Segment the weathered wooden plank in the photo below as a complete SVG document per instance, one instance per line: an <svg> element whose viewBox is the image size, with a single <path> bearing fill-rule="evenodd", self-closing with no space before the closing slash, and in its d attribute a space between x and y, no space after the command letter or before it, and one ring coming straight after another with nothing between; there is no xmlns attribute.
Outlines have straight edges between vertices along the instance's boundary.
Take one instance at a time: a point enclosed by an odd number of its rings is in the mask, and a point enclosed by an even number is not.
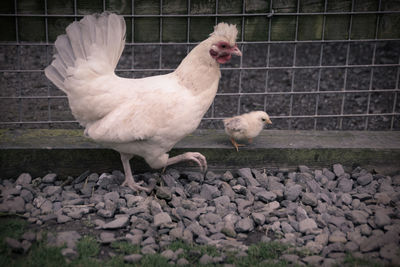
<svg viewBox="0 0 400 267"><path fill-rule="evenodd" d="M289 13L296 12L297 10L297 0L273 0L273 4L272 5L274 12L279 13Z"/></svg>
<svg viewBox="0 0 400 267"><path fill-rule="evenodd" d="M134 41L137 42L158 42L159 40L159 35L160 31L159 26L159 19L157 18L135 18L134 21Z"/></svg>
<svg viewBox="0 0 400 267"><path fill-rule="evenodd" d="M375 33L377 16L375 15L354 15L353 17L351 33L351 39L371 39L375 38Z"/></svg>
<svg viewBox="0 0 400 267"><path fill-rule="evenodd" d="M24 0L21 0L17 1L17 12L21 14L44 14L44 1L40 1Z"/></svg>
<svg viewBox="0 0 400 267"><path fill-rule="evenodd" d="M281 17L272 17L271 30L271 40L277 41L278 40L286 41L289 40L295 40L296 20L295 16L283 16Z"/></svg>
<svg viewBox="0 0 400 267"><path fill-rule="evenodd" d="M74 21L74 18L63 18L59 17L61 18L48 18L48 34L49 40L50 42L54 42L59 35L64 34L65 34L65 30L68 25Z"/></svg>
<svg viewBox="0 0 400 267"><path fill-rule="evenodd" d="M78 1L77 2L77 10L78 14L86 15L87 14L98 13L102 13L103 11L103 1L101 0L80 0Z"/></svg>
<svg viewBox="0 0 400 267"><path fill-rule="evenodd" d="M221 14L235 14L242 13L243 5L243 1L241 0L219 0L218 3L218 13Z"/></svg>
<svg viewBox="0 0 400 267"><path fill-rule="evenodd" d="M63 1L47 1L47 10L48 14L74 14L74 1L72 0L65 0Z"/></svg>
<svg viewBox="0 0 400 267"><path fill-rule="evenodd" d="M342 12L351 11L352 0L346 0L334 1L330 1L328 0L327 7L327 11L330 12ZM357 0L356 1L357 3Z"/></svg>
<svg viewBox="0 0 400 267"><path fill-rule="evenodd" d="M397 14L385 14L381 16L380 24L379 25L378 38L384 39L385 38L400 38L400 16Z"/></svg>
<svg viewBox="0 0 400 267"><path fill-rule="evenodd" d="M187 40L187 19L185 18L164 18L163 20L163 24L162 41L165 42L186 42Z"/></svg>
<svg viewBox="0 0 400 267"><path fill-rule="evenodd" d="M18 27L19 39L20 41L39 42L44 42L46 41L45 32L45 23L44 18L38 17L19 17L18 20Z"/></svg>
<svg viewBox="0 0 400 267"><path fill-rule="evenodd" d="M16 36L15 31L16 27L15 22L15 18L13 17L0 17L1 32L0 37L0 42L7 42L16 41Z"/></svg>
<svg viewBox="0 0 400 267"><path fill-rule="evenodd" d="M265 17L247 17L245 18L245 22L244 37L245 41L263 41L268 40L268 24L269 19Z"/></svg>
<svg viewBox="0 0 400 267"><path fill-rule="evenodd" d="M130 0L106 0L106 10L108 11L115 12L119 14L131 14L132 10L132 1Z"/></svg>
<svg viewBox="0 0 400 267"><path fill-rule="evenodd" d="M378 9L379 1L377 0L355 0L354 9L354 11L377 11ZM385 5L385 2L391 2L389 1L382 1L382 4Z"/></svg>
<svg viewBox="0 0 400 267"><path fill-rule="evenodd" d="M163 3L162 10L163 14L186 14L188 13L188 9L187 5L189 3L185 0L164 0Z"/></svg>
<svg viewBox="0 0 400 267"><path fill-rule="evenodd" d="M3 14L11 14L15 13L14 2L13 0L2 0L4 1L0 1L0 13Z"/></svg>
<svg viewBox="0 0 400 267"><path fill-rule="evenodd" d="M134 3L134 14L146 15L153 14L159 14L160 12L160 1L158 0L135 0Z"/></svg>
<svg viewBox="0 0 400 267"><path fill-rule="evenodd" d="M327 15L326 17L325 34L325 39L332 40L343 40L348 38L348 33L350 17L349 15Z"/></svg>
<svg viewBox="0 0 400 267"><path fill-rule="evenodd" d="M191 0L190 3L191 4L190 9L190 13L193 14L214 14L216 9L216 0Z"/></svg>
<svg viewBox="0 0 400 267"><path fill-rule="evenodd" d="M299 11L303 13L310 12L320 12L324 11L325 0L301 0L300 3ZM339 2L341 1L336 1Z"/></svg>
<svg viewBox="0 0 400 267"><path fill-rule="evenodd" d="M312 16L300 16L299 19L298 24L299 22L298 29L298 40L320 40L322 37L323 20L323 16L321 15L316 15Z"/></svg>
<svg viewBox="0 0 400 267"><path fill-rule="evenodd" d="M269 12L270 2L271 1L263 0L245 0L245 12L248 13L264 13Z"/></svg>
<svg viewBox="0 0 400 267"><path fill-rule="evenodd" d="M213 31L213 28L215 24L215 20L213 17L199 18L195 17L190 19L190 41L195 42L199 41L203 41L204 39L208 38L209 34Z"/></svg>

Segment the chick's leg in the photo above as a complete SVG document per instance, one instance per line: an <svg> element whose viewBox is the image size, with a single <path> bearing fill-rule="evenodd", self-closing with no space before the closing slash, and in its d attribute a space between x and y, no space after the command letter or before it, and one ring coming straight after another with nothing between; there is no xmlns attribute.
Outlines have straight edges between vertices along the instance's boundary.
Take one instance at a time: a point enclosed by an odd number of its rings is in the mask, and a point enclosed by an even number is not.
<svg viewBox="0 0 400 267"><path fill-rule="evenodd" d="M172 165L182 161L193 161L198 164L202 172L206 171L207 169L207 162L205 157L201 154L197 152L187 152L185 153L168 159L166 166Z"/></svg>
<svg viewBox="0 0 400 267"><path fill-rule="evenodd" d="M237 153L238 151L238 147L241 146L245 146L243 144L239 144L231 137L230 139L233 145L236 149Z"/></svg>
<svg viewBox="0 0 400 267"><path fill-rule="evenodd" d="M120 153L125 175L125 179L123 183L122 182L122 186L127 186L133 190L135 191L139 191L142 190L146 192L149 192L149 189L144 187L140 186L141 183L137 183L134 181L129 162L129 160L134 156L130 154Z"/></svg>

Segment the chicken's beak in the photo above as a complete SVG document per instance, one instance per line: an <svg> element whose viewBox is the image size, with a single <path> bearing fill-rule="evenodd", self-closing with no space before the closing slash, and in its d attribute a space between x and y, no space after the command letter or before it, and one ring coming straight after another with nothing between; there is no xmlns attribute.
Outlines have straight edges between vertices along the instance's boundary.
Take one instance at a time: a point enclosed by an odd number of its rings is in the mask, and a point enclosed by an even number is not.
<svg viewBox="0 0 400 267"><path fill-rule="evenodd" d="M233 54L238 56L242 56L242 53L237 46L236 44L231 50L231 54Z"/></svg>
<svg viewBox="0 0 400 267"><path fill-rule="evenodd" d="M268 118L265 122L265 124L272 124L272 121L269 119Z"/></svg>

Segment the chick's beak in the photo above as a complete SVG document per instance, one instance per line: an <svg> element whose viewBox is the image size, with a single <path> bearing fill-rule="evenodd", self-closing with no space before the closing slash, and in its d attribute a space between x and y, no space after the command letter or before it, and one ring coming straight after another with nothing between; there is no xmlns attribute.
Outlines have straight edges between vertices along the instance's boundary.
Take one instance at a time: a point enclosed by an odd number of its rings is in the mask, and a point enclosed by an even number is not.
<svg viewBox="0 0 400 267"><path fill-rule="evenodd" d="M236 44L233 48L232 46L231 53L232 54L239 56L242 56L242 53L237 46Z"/></svg>
<svg viewBox="0 0 400 267"><path fill-rule="evenodd" d="M272 124L272 121L269 119L268 118L265 122L265 124Z"/></svg>

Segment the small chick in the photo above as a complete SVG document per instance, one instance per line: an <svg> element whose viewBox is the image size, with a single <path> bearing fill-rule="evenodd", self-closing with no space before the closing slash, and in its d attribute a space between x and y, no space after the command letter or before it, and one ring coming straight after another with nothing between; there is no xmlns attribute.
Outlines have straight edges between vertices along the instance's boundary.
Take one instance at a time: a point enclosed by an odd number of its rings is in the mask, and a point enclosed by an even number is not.
<svg viewBox="0 0 400 267"><path fill-rule="evenodd" d="M272 124L268 114L262 111L255 111L230 118L228 118L223 120L226 133L230 136L230 140L238 152L238 147L243 145L236 142L238 140L248 139L248 142L251 143L253 138L259 135L265 124Z"/></svg>

